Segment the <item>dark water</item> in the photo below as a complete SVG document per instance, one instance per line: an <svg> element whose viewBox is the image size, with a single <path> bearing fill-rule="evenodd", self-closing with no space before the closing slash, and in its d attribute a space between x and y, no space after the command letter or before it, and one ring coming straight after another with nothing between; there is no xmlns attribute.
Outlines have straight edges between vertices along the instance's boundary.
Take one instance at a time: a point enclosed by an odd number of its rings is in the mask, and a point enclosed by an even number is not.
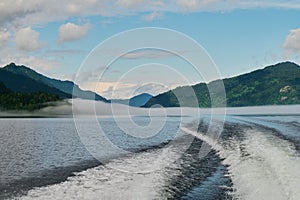
<svg viewBox="0 0 300 200"><path fill-rule="evenodd" d="M1 171L0 176L0 197L4 197L14 195L32 188L38 186L56 183L65 180L74 171L81 170L98 165L100 163L94 159L84 147L81 143L75 129L74 123L72 119L0 119L0 125L1 129L0 136L0 167Z"/></svg>
<svg viewBox="0 0 300 200"><path fill-rule="evenodd" d="M299 118L295 116L283 117L228 117L221 135L215 143L209 136L204 134L207 128L207 119L203 119L201 126L196 126L191 123L185 123L184 133L179 127L182 119L178 117L168 117L161 130L154 135L143 138L125 134L120 125L115 123L113 119L103 118L98 120L106 135L100 137L101 155L104 159L100 162L93 157L81 142L82 138L78 134L73 119L0 119L1 130L0 135L0 199L10 199L14 198L29 199L195 199L299 199L300 193L298 188L300 184L299 139ZM80 129L89 133L98 132L89 119L83 119L79 121ZM147 127L150 123L148 117L136 117L133 122L151 133L152 129ZM126 151L126 153L106 150L105 138L118 148ZM199 153L204 146L212 150L203 157ZM95 139L93 134L87 134L91 141ZM119 122L126 124L127 120ZM192 117L186 121L193 121ZM133 127L132 131L137 132Z"/></svg>

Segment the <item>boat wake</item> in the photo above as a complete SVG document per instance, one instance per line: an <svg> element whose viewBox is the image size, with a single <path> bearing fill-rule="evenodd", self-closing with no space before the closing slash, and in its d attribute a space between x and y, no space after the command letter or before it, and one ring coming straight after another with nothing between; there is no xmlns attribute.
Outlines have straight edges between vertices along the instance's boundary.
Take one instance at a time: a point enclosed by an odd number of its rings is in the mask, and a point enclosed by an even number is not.
<svg viewBox="0 0 300 200"><path fill-rule="evenodd" d="M300 163L299 156L295 147L295 143L285 139L287 134L276 129L268 127L264 125L251 122L243 117L236 117L231 119L227 119L222 135L217 141L208 135L201 133L201 128L190 126L182 130L208 143L216 150L218 155L223 159L222 164L228 166L229 175L233 183L234 193L234 197L238 199L273 199L296 199L300 199L300 192L299 188L300 182Z"/></svg>
<svg viewBox="0 0 300 200"><path fill-rule="evenodd" d="M220 136L212 131L219 131L222 122L215 121L209 135L207 131L209 121L208 117L202 116L201 123L188 123L181 130L183 135L168 144L168 149L163 146L154 146L143 151L139 151L131 154L115 158L104 164L81 172L77 172L66 180L58 184L35 188L31 190L20 199L204 199L239 199L252 200L261 199L280 200L285 199L296 200L300 199L300 192L299 187L300 183L299 134L300 127L298 117L283 117L279 119L275 117L261 117L231 116L227 117ZM212 149L203 157L201 150L206 145Z"/></svg>

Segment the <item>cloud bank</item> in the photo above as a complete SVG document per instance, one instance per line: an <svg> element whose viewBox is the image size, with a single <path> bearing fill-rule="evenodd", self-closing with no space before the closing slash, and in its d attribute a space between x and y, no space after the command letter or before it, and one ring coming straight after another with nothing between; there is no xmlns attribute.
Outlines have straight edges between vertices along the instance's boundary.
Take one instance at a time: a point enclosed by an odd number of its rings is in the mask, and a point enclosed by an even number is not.
<svg viewBox="0 0 300 200"><path fill-rule="evenodd" d="M246 0L178 0L174 1L168 0L114 0L110 1L104 0L54 0L50 1L44 0L17 0L13 3L9 0L2 0L0 4L0 27L3 27L11 25L16 26L32 26L37 24L41 24L53 21L67 20L74 17L103 16L122 16L148 12L150 13L147 19L154 18L158 13L167 12L190 12L213 11L223 11L236 9L259 8L277 8L300 9L300 2L296 0L287 1L279 0L275 0L271 1L267 0L252 0L254 1Z"/></svg>
<svg viewBox="0 0 300 200"><path fill-rule="evenodd" d="M0 32L0 47L3 46L5 46L9 40L11 36L11 35L7 30L3 30L1 31Z"/></svg>
<svg viewBox="0 0 300 200"><path fill-rule="evenodd" d="M285 49L285 56L288 57L294 56L299 57L300 57L300 28L296 29L291 30L285 41L283 45L284 51Z"/></svg>
<svg viewBox="0 0 300 200"><path fill-rule="evenodd" d="M29 51L33 51L37 50L43 46L41 42L39 42L39 34L38 32L31 29L31 27L27 27L19 30L16 32L16 37L15 39L17 47L22 50Z"/></svg>
<svg viewBox="0 0 300 200"><path fill-rule="evenodd" d="M80 39L84 37L87 33L90 27L88 24L82 25L82 26L71 23L67 23L60 26L58 31L59 35L59 39L57 40L61 43L62 42L75 41Z"/></svg>

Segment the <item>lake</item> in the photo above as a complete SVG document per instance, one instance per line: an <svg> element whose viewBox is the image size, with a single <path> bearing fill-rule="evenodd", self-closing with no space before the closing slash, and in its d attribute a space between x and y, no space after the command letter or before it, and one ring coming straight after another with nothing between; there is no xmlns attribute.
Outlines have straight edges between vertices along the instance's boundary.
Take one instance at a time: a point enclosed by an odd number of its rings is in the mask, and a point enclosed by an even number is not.
<svg viewBox="0 0 300 200"><path fill-rule="evenodd" d="M1 132L0 137L0 169L0 198L41 199L233 199L300 199L300 163L299 159L300 143L300 117L296 115L269 115L265 116L259 115L244 116L228 115L219 136L217 128L212 128L209 132L210 115L197 116L187 116L183 118L178 116L160 117L137 116L132 118L133 123L137 125L142 135L132 128L132 134L128 134L126 127L128 121L127 117L121 118L99 117L95 119L105 134L99 134L95 125L95 120L87 117L78 119L66 118L22 118L0 119ZM216 120L211 127L220 127L221 121ZM154 130L156 134L148 135L146 133ZM111 149L107 141L114 147ZM150 127L151 119L154 125ZM195 122L200 119L200 123Z"/></svg>

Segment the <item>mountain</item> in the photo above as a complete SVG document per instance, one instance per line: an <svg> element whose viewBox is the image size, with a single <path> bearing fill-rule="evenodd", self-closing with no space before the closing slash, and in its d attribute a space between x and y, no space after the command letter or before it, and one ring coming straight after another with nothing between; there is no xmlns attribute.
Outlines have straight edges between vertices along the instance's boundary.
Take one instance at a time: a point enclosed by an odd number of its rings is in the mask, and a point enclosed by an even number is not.
<svg viewBox="0 0 300 200"><path fill-rule="evenodd" d="M139 107L145 105L153 96L147 93L144 93L140 94L131 98L129 101L129 105L132 106Z"/></svg>
<svg viewBox="0 0 300 200"><path fill-rule="evenodd" d="M9 94L11 92L1 81L0 84L0 94Z"/></svg>
<svg viewBox="0 0 300 200"><path fill-rule="evenodd" d="M164 107L168 107L189 106L194 104L189 103L189 96L185 95L184 98L184 105L180 105L175 95L180 96L186 94L186 92L190 87L194 90L199 102L197 106L202 107L211 107L211 101L208 89L208 85L211 89L211 87L219 81L223 81L225 87L227 106L231 107L246 106L275 105L300 104L300 66L291 62L283 62L270 66L249 73L226 79L213 81L207 84L201 83L191 86L179 87L151 98L143 107L150 107L156 104L159 104Z"/></svg>
<svg viewBox="0 0 300 200"><path fill-rule="evenodd" d="M51 104L52 102L59 101L60 99L58 95L45 93L41 92L29 93L24 93L14 92L10 90L1 82L0 83L0 108L2 111L5 110L27 110L31 111L45 107Z"/></svg>
<svg viewBox="0 0 300 200"><path fill-rule="evenodd" d="M21 93L32 93L43 92L45 93L57 95L62 98L71 98L71 95L64 92L54 87L52 87L41 82L36 81L25 75L17 74L13 73L2 68L0 68L0 82L2 82L6 88L12 91L12 92Z"/></svg>
<svg viewBox="0 0 300 200"><path fill-rule="evenodd" d="M111 101L112 103L116 103L123 104L135 107L140 107L144 105L148 102L148 100L152 98L153 96L147 93L144 93L137 95L129 99L112 99Z"/></svg>
<svg viewBox="0 0 300 200"><path fill-rule="evenodd" d="M61 97L71 98L72 96L75 98L80 98L85 99L96 100L106 102L110 102L103 97L95 93L94 92L81 90L78 85L77 85L71 81L63 81L47 77L25 66L18 66L13 63L12 63L2 68L5 71L10 72L16 75L28 77L26 78L33 80L30 82L34 82L36 83L38 82L35 87L40 87L37 85L45 85L51 88L58 90L62 93L67 95L63 95L59 94L60 98ZM3 83L5 83L8 88L11 86L7 85L7 80L4 80ZM44 91L53 94L57 94L50 91ZM22 80L23 83L22 79L16 79L16 81L18 80ZM34 87L33 87L33 89L38 89ZM2 77L1 73L0 76ZM13 91L15 91L14 88ZM40 90L43 91L45 90Z"/></svg>

